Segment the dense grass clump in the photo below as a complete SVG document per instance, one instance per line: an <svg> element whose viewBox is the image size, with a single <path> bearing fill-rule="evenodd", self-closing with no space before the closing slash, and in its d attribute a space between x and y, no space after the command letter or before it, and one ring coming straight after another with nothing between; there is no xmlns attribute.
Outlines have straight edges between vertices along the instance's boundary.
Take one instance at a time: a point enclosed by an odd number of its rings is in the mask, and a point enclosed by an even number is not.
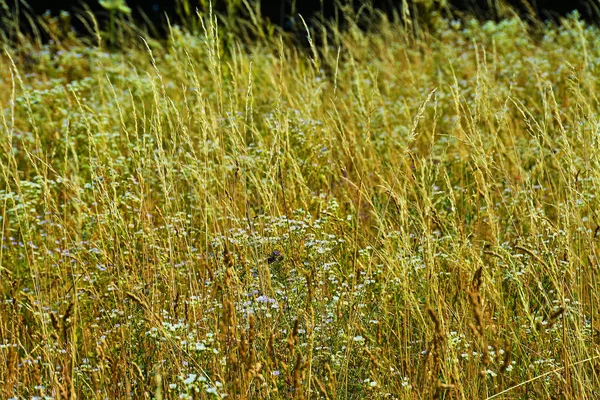
<svg viewBox="0 0 600 400"><path fill-rule="evenodd" d="M172 26L168 43L145 41L121 28L122 50L107 49L99 34L93 45L71 37L45 45L25 40L18 45L5 44L0 59L0 398L165 399L188 398L518 399L533 398L597 399L600 394L599 192L600 186L600 30L571 17L560 26L530 28L518 19L492 22L434 20L427 29L382 21L366 33L348 22L345 30L313 31L308 50L300 50L274 31L258 34L252 44L226 32L210 15L198 20L199 34Z"/></svg>

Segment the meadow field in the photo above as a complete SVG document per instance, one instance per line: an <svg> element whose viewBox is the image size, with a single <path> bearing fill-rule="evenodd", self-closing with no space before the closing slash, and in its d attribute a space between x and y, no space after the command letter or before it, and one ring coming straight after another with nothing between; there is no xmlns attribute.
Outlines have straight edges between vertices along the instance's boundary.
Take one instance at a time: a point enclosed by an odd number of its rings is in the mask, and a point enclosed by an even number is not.
<svg viewBox="0 0 600 400"><path fill-rule="evenodd" d="M59 19L47 19L42 29L54 40L45 44L33 37L0 40L0 399L600 399L600 101L600 30L572 15L560 25L528 24L516 17L497 22L446 19L432 13L428 24L391 22L383 16L363 30L348 16L343 30L332 23L306 31L304 47L285 33L240 20L237 28L207 12L188 27L172 26L167 41L152 40L121 19L110 32L79 39L63 30Z"/></svg>

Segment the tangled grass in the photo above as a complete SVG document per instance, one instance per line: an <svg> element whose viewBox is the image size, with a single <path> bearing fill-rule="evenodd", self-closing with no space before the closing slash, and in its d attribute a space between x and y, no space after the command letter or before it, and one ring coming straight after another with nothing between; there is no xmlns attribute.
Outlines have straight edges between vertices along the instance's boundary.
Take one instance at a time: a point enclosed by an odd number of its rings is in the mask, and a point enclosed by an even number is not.
<svg viewBox="0 0 600 400"><path fill-rule="evenodd" d="M600 29L584 25L575 14L559 26L530 28L517 19L485 23L436 19L430 28L416 32L384 20L368 33L351 24L342 32L330 27L330 42L304 52L275 34L258 36L251 44L224 32L210 15L202 17L199 35L173 26L167 44L126 36L123 51L114 51L70 37L44 46L32 40L5 46L0 59L0 226L0 397L19 399L207 398L502 399L548 398L597 399L600 394L599 248L600 124Z"/></svg>

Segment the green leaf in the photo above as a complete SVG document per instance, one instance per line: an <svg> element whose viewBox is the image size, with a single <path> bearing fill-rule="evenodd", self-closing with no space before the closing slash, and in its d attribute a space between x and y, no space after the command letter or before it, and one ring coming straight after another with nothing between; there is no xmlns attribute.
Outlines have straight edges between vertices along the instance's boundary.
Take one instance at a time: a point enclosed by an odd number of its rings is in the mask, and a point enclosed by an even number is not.
<svg viewBox="0 0 600 400"><path fill-rule="evenodd" d="M130 14L131 12L131 8L127 6L127 5L125 0L99 0L99 4L104 8L110 11L118 11L126 14Z"/></svg>

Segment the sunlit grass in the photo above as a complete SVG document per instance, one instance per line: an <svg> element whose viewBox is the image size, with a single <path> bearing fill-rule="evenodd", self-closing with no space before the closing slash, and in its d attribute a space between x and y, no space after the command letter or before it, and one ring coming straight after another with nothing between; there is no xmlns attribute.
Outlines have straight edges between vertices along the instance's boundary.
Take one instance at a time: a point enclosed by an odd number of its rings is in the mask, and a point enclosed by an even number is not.
<svg viewBox="0 0 600 400"><path fill-rule="evenodd" d="M196 35L174 26L167 44L142 39L121 27L122 50L108 50L100 35L86 44L72 37L42 47L33 40L5 46L0 57L0 215L2 242L0 253L0 397L5 398L338 398L455 399L596 398L600 397L598 294L600 105L596 94L600 75L600 30L571 17L562 26L531 29L518 19L494 23L432 19L431 28L415 31L383 20L367 34L349 22L343 32L329 26L328 44L316 29L310 39L319 43L302 50L274 33L258 35L252 43L226 34L210 16L203 16Z"/></svg>

